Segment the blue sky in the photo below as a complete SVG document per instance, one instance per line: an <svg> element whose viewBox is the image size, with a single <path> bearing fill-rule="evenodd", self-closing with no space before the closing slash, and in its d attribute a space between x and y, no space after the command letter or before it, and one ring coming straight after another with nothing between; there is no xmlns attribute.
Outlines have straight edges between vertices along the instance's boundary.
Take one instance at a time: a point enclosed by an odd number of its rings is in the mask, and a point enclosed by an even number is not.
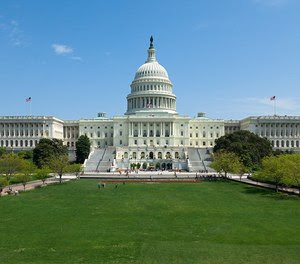
<svg viewBox="0 0 300 264"><path fill-rule="evenodd" d="M24 98L32 96L32 111L34 115L53 115L63 119L74 119L95 117L98 112L107 112L108 116L121 115L126 111L126 96L130 90L130 84L138 67L146 60L149 37L153 35L158 60L167 70L174 86L174 91L177 96L177 109L180 114L192 116L201 111L213 118L240 119L250 115L264 115L273 114L273 104L269 98L276 94L277 102L277 113L284 115L300 115L300 0L206 0L162 1L81 0L44 0L0 0L0 115L27 115L30 109Z"/></svg>

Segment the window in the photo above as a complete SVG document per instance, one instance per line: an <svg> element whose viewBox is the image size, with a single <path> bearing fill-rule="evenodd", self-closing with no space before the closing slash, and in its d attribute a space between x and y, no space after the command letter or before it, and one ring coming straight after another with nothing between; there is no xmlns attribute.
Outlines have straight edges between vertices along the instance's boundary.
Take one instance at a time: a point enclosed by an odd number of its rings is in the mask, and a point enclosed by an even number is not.
<svg viewBox="0 0 300 264"><path fill-rule="evenodd" d="M122 145L122 140L120 140L120 145Z"/></svg>
<svg viewBox="0 0 300 264"><path fill-rule="evenodd" d="M183 136L183 131L181 131L181 136Z"/></svg>
<svg viewBox="0 0 300 264"><path fill-rule="evenodd" d="M134 140L134 144L137 145L137 140Z"/></svg>
<svg viewBox="0 0 300 264"><path fill-rule="evenodd" d="M122 131L120 131L120 136L122 136Z"/></svg>
<svg viewBox="0 0 300 264"><path fill-rule="evenodd" d="M90 133L90 137L93 137L93 133Z"/></svg>
<svg viewBox="0 0 300 264"><path fill-rule="evenodd" d="M206 144L205 140L204 142L203 140L203 146L207 145Z"/></svg>
<svg viewBox="0 0 300 264"><path fill-rule="evenodd" d="M107 138L107 134L108 135L106 131L105 136L105 138Z"/></svg>
<svg viewBox="0 0 300 264"><path fill-rule="evenodd" d="M96 136L100 137L100 132L98 130L98 135Z"/></svg>

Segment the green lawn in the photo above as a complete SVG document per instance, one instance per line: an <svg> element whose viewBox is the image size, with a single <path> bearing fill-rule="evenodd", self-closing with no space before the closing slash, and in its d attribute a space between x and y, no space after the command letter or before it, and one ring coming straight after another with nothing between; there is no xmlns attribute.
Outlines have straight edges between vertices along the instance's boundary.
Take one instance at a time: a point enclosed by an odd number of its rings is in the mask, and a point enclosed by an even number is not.
<svg viewBox="0 0 300 264"><path fill-rule="evenodd" d="M300 198L277 194L270 191L232 182L170 183L149 184L143 183L134 183L120 184L116 190L114 184L108 184L106 189L98 190L96 180L80 180L30 191L17 196L0 198L0 263L146 263L255 263L300 263Z"/></svg>

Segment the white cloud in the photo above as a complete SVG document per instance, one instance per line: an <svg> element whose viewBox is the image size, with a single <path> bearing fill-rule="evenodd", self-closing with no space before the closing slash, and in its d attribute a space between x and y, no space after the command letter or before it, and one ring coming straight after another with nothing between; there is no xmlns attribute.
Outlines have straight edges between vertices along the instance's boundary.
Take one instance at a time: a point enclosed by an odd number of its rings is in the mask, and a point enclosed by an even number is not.
<svg viewBox="0 0 300 264"><path fill-rule="evenodd" d="M80 61L82 61L82 58L78 56L71 56L70 59Z"/></svg>
<svg viewBox="0 0 300 264"><path fill-rule="evenodd" d="M20 29L19 24L16 20L11 20L7 25L3 25L4 28L8 30L9 38L11 43L15 46L21 46L23 43L24 45L24 38L23 33Z"/></svg>
<svg viewBox="0 0 300 264"><path fill-rule="evenodd" d="M72 48L62 44L53 44L52 47L54 51L57 55L62 55L69 54L73 53L73 49Z"/></svg>

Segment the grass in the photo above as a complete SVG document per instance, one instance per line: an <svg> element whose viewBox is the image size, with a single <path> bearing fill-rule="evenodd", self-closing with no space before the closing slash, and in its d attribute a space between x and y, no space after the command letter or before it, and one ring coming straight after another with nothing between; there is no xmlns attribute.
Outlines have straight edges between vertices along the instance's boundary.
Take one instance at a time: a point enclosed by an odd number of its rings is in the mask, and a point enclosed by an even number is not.
<svg viewBox="0 0 300 264"><path fill-rule="evenodd" d="M161 183L155 184L137 183L119 184L117 189L114 184L108 184L105 189L98 190L96 180L79 180L23 193L19 196L0 198L0 263L155 263L273 263L300 263L300 199L233 182L173 183Z"/></svg>

